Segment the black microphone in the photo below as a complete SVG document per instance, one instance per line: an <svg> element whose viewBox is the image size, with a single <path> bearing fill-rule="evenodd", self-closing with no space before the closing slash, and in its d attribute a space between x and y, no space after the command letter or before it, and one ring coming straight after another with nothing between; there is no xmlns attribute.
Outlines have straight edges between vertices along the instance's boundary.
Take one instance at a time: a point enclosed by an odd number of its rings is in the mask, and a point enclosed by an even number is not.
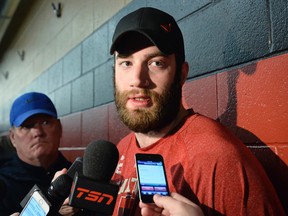
<svg viewBox="0 0 288 216"><path fill-rule="evenodd" d="M61 208L62 204L67 197L69 196L73 180L76 173L82 174L83 166L83 158L81 157L77 157L73 163L69 168L67 171L67 173L59 176L51 183L47 191L45 193L45 189L42 188L42 190L36 185L33 186L33 187L24 198L21 202L20 205L24 208L30 198L35 191L39 191L45 198L48 202L50 209L47 215L57 215L60 208Z"/></svg>
<svg viewBox="0 0 288 216"><path fill-rule="evenodd" d="M83 172L83 157L77 157L73 163L67 171L67 173L65 173L73 179L71 180L73 180L76 173L80 174L81 176Z"/></svg>
<svg viewBox="0 0 288 216"><path fill-rule="evenodd" d="M38 209L43 209L45 213L45 215L50 216L61 215L58 213L64 201L69 195L71 187L73 181L71 177L66 174L65 174L58 176L51 184L47 191L45 192L38 187L37 184L33 186L29 193L28 200L25 204L25 205L20 215L27 215L34 216L39 215L39 211L42 212ZM34 193L37 193L35 197L34 197ZM36 196L38 193L40 195Z"/></svg>
<svg viewBox="0 0 288 216"><path fill-rule="evenodd" d="M82 174L83 170L83 158L81 157L77 157L73 163L68 169L66 174L63 174L58 177L53 181L48 189L47 196L48 201L50 202L51 206L49 213L46 215L50 216L49 215L53 216L57 215L64 201L69 195L71 190L72 184L74 178L77 173Z"/></svg>
<svg viewBox="0 0 288 216"><path fill-rule="evenodd" d="M113 215L114 207L116 202L119 186L109 183L113 175L118 162L119 157L119 153L117 147L112 143L108 141L100 140L89 143L84 153L83 162L83 175L79 174L80 175L76 174L72 185L71 192L69 198L69 204L74 207L81 209L86 210L92 214Z"/></svg>
<svg viewBox="0 0 288 216"><path fill-rule="evenodd" d="M69 175L65 174L62 174L53 181L48 189L47 196L47 198L51 205L51 207L48 214L46 215L50 215L53 216L57 215L65 199L69 196L73 180L72 179Z"/></svg>

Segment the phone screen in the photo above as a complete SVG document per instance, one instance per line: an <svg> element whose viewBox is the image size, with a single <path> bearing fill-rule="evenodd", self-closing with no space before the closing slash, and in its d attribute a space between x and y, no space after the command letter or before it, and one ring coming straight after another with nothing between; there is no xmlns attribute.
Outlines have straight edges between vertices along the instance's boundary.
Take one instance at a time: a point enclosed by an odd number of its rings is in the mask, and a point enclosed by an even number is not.
<svg viewBox="0 0 288 216"><path fill-rule="evenodd" d="M30 198L22 211L20 215L21 216L46 216L49 211L49 206L48 204L42 195L37 191L35 191Z"/></svg>
<svg viewBox="0 0 288 216"><path fill-rule="evenodd" d="M136 161L136 165L138 180L139 195L142 202L147 203L152 203L154 194L169 195L169 191L166 176L165 170L164 163L162 156L158 154L136 154L135 157Z"/></svg>

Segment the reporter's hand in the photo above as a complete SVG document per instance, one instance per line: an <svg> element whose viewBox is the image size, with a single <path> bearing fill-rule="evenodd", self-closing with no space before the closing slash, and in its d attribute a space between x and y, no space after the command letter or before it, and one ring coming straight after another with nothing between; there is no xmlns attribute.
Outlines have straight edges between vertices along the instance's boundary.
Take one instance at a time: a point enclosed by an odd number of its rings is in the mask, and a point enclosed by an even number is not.
<svg viewBox="0 0 288 216"><path fill-rule="evenodd" d="M70 206L69 205L69 200L70 199L66 198L59 211L59 212L61 215L70 216L75 214L75 213L79 210ZM67 173L67 169L65 168L64 168L61 170L56 172L52 180L52 182L61 175ZM20 213L17 212L10 215L11 216L19 216Z"/></svg>
<svg viewBox="0 0 288 216"><path fill-rule="evenodd" d="M64 169L57 171L54 175L53 180L52 178L52 182L59 177L59 176L67 173L67 169L66 168L62 168Z"/></svg>
<svg viewBox="0 0 288 216"><path fill-rule="evenodd" d="M59 211L60 214L64 216L71 216L75 214L80 210L78 209L77 209L71 206L69 206L69 198L66 198L61 207Z"/></svg>
<svg viewBox="0 0 288 216"><path fill-rule="evenodd" d="M146 204L140 201L139 205L141 209L141 212L142 216L157 216L161 215L170 216L204 216L204 215L200 207L191 201L181 195L177 193L171 193L171 196L166 196L154 195L153 199L155 203L156 204Z"/></svg>

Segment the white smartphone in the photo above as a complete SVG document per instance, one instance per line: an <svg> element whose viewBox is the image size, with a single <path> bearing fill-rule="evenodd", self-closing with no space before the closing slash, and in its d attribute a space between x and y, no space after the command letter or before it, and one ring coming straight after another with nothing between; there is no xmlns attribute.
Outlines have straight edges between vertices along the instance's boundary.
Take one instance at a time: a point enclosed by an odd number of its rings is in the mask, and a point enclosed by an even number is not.
<svg viewBox="0 0 288 216"><path fill-rule="evenodd" d="M24 208L20 214L20 216L45 216L48 214L50 207L50 206L48 202L40 192L41 191L34 191L32 195L29 199L27 203Z"/></svg>
<svg viewBox="0 0 288 216"><path fill-rule="evenodd" d="M163 157L159 154L140 154L135 154L136 166L138 182L139 196L141 201L145 203L153 203L153 196L156 194L160 194L164 196L169 195L168 183L167 182L164 164Z"/></svg>

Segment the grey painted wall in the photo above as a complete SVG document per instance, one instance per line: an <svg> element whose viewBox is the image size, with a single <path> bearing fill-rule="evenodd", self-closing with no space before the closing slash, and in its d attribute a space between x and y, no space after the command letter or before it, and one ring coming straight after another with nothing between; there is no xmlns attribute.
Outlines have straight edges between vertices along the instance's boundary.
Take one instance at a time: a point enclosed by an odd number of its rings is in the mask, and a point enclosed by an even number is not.
<svg viewBox="0 0 288 216"><path fill-rule="evenodd" d="M43 73L23 91L39 91L48 94L55 103L60 116L64 116L76 112L109 103L113 101L113 85L112 81L113 73L113 57L108 53L115 25L122 16L140 7L149 6L161 9L173 15L182 29L186 46L186 59L190 65L189 79L193 79L249 63L260 59L287 52L288 42L287 32L288 28L288 4L286 0L164 0L134 0L107 22L89 36L55 64ZM9 112L12 102L1 108L5 123L0 127L0 132L6 132L9 126Z"/></svg>

